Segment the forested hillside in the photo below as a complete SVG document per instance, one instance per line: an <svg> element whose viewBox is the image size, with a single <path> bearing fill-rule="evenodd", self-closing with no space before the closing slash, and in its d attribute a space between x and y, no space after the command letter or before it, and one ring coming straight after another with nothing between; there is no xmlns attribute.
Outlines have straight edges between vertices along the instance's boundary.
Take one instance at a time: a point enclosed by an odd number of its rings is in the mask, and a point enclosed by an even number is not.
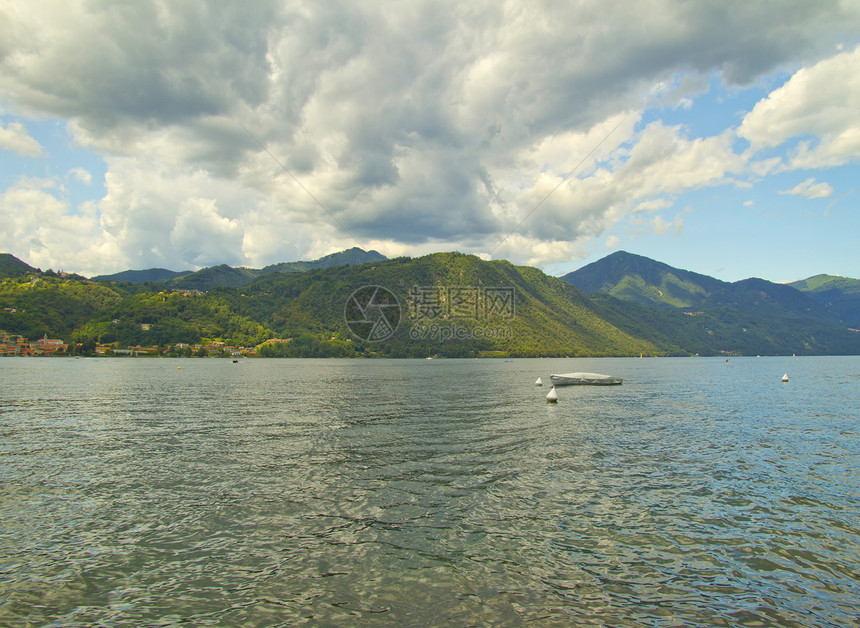
<svg viewBox="0 0 860 628"><path fill-rule="evenodd" d="M31 270L24 275L16 274L21 265L9 264L13 271L0 281L0 331L29 338L49 337L64 340L70 353L114 352L212 354L214 349L266 356L390 356L394 357L577 356L763 354L860 354L860 335L841 324L831 324L829 310L793 289L757 280L727 285L700 299L701 310L655 307L600 294L588 295L562 279L546 275L538 269L456 253L438 253L414 259L377 260L371 263L268 272L240 286L223 286L208 290L193 289L173 283L92 282L81 277Z"/></svg>

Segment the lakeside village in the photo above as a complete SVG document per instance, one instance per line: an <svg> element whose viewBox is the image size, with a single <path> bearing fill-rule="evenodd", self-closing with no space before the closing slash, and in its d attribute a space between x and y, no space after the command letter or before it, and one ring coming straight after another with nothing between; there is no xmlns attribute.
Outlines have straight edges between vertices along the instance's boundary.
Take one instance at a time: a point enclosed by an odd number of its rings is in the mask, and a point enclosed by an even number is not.
<svg viewBox="0 0 860 628"><path fill-rule="evenodd" d="M30 341L25 337L7 333L0 329L0 357L62 356L90 354L105 357L131 356L172 357L256 357L261 346L253 347L242 347L228 345L222 342L212 342L205 344L194 344L178 343L170 347L152 346L138 346L120 347L117 342L106 345L96 345L92 351L85 351L81 343L71 347L61 340L48 338L47 334L41 339ZM262 344L288 342L292 339L269 339ZM145 331L148 325L144 324L141 328Z"/></svg>

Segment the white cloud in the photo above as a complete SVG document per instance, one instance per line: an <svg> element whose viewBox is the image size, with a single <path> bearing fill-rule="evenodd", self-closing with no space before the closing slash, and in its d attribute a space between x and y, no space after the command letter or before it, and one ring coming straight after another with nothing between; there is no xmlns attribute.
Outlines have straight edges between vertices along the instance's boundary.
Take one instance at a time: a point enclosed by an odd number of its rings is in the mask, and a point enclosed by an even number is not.
<svg viewBox="0 0 860 628"><path fill-rule="evenodd" d="M5 226L0 232L0 250L12 251L26 258L29 263L38 267L89 273L98 270L100 264L109 263L113 260L104 256L108 253L101 245L101 232L96 208L90 202L73 210L63 198L63 189L53 181L41 179L20 179L17 183L0 194L0 222Z"/></svg>
<svg viewBox="0 0 860 628"><path fill-rule="evenodd" d="M92 176L90 172L85 169L80 167L77 167L72 169L68 172L67 176L71 177L84 184L85 185L92 185Z"/></svg>
<svg viewBox="0 0 860 628"><path fill-rule="evenodd" d="M214 199L200 198L188 198L181 203L172 229L169 235L170 244L175 248L182 259L189 260L196 266L218 265L225 257L225 251L241 251L243 235L239 220L227 218L221 215Z"/></svg>
<svg viewBox="0 0 860 628"><path fill-rule="evenodd" d="M509 2L300 3L265 0L245 5L197 0L116 4L37 0L0 6L0 97L16 114L64 119L75 141L99 153L107 166L104 198L95 200L87 223L105 271L156 266L183 269L216 262L260 266L358 245L395 255L454 248L534 263L568 260L587 251L586 243L627 219L645 213L652 228L670 233L681 224L660 214L687 191L734 182L753 167L763 176L780 166L735 153L733 132L695 138L682 128L651 121L646 108L692 109L715 75L731 86L747 85L776 70L808 64L812 76L838 75L848 82L855 52L814 63L860 29L860 6L804 2L732 4L716 0L630 4L624 11L598 0L547 6ZM768 132L764 108L747 116L741 134L758 146L778 145L793 134L791 100L804 75L798 71L782 93L773 91L774 119L787 122ZM810 132L825 139L797 149L794 160L843 159L854 151L849 119L840 109L837 123L816 118ZM854 92L844 85L833 93L851 104ZM49 256L45 234L33 246ZM88 173L75 169L68 174L86 184ZM80 209L65 207L56 211L72 216ZM558 184L583 159L567 183ZM42 191L63 205L62 195Z"/></svg>
<svg viewBox="0 0 860 628"><path fill-rule="evenodd" d="M5 126L0 125L0 150L9 150L26 157L39 157L44 155L44 151L41 145L33 138L29 134L26 128L23 124L16 122L11 122Z"/></svg>
<svg viewBox="0 0 860 628"><path fill-rule="evenodd" d="M679 234L683 227L683 220L680 215L677 215L672 222L667 221L660 216L655 216L652 222L653 226L653 232L657 234L669 233L675 236Z"/></svg>
<svg viewBox="0 0 860 628"><path fill-rule="evenodd" d="M819 183L815 183L815 178L810 178L790 189L780 191L779 194L797 195L812 199L817 198L826 198L832 196L833 192L833 188L826 182Z"/></svg>
<svg viewBox="0 0 860 628"><path fill-rule="evenodd" d="M800 69L784 84L755 105L752 111L746 115L738 131L739 136L748 140L753 150L777 146L792 139L812 136L812 140L802 140L790 157L788 168L817 168L841 165L860 157L860 121L857 104L860 100L860 46L849 52L843 52L809 67Z"/></svg>
<svg viewBox="0 0 860 628"><path fill-rule="evenodd" d="M605 244L605 249L613 249L618 248L621 244L621 239L615 235L611 235L606 238Z"/></svg>
<svg viewBox="0 0 860 628"><path fill-rule="evenodd" d="M603 157L605 165L594 164L559 185L566 172L561 168L553 168L545 171L532 180L518 182L521 190L509 203L517 211L505 217L510 230L520 225L517 232L528 238L551 242L561 239L573 242L579 251L590 238L598 237L611 227L639 213L651 213L672 207L677 196L687 191L728 182L732 174L744 170L745 159L731 149L732 133L710 138L688 138L681 127L668 127L654 121L637 134L623 133ZM678 234L684 222L678 217L669 222L658 216L650 218L649 232ZM531 263L546 264L566 259L533 255ZM516 248L501 247L495 254L516 255ZM549 247L541 251L562 254L561 247ZM522 219L542 201L540 208L521 224Z"/></svg>
<svg viewBox="0 0 860 628"><path fill-rule="evenodd" d="M647 199L637 204L635 208L638 211L655 211L668 208L673 206L673 201L667 198L661 197L657 197L659 198Z"/></svg>

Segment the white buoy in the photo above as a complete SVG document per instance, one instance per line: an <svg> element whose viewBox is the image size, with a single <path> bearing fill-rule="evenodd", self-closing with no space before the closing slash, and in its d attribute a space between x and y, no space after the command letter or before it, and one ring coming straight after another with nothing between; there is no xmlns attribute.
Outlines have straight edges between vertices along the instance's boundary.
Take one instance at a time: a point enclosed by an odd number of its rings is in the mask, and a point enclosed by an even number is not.
<svg viewBox="0 0 860 628"><path fill-rule="evenodd" d="M546 401L549 403L554 403L558 401L558 397L556 392L555 390L555 386L553 386L546 397Z"/></svg>
<svg viewBox="0 0 860 628"><path fill-rule="evenodd" d="M785 373L781 379L782 382L788 382L789 380L787 373L786 374Z"/></svg>
<svg viewBox="0 0 860 628"><path fill-rule="evenodd" d="M543 383L540 377L535 381L535 385L538 386L542 386Z"/></svg>

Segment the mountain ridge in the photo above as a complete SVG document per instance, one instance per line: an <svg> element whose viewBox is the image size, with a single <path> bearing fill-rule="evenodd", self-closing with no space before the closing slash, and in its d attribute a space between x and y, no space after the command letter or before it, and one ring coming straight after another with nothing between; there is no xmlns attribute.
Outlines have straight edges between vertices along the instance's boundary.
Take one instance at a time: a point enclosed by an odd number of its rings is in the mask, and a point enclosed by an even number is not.
<svg viewBox="0 0 860 628"><path fill-rule="evenodd" d="M829 275L817 275L788 285L799 289L824 306L854 328L860 328L860 279Z"/></svg>
<svg viewBox="0 0 860 628"><path fill-rule="evenodd" d="M217 340L224 345L258 346L260 355L291 357L399 357L508 355L525 357L560 356L803 354L860 354L860 334L809 316L804 296L794 288L757 280L741 284L727 295L718 290L709 298L721 299L700 311L631 303L606 294L587 295L569 282L528 266L516 266L505 260L484 261L473 255L451 252L361 264L312 268L302 272L270 272L239 287L224 286L210 292L165 289L162 285L112 284L50 274L0 281L0 329L28 337L59 336L84 353L99 345L176 347ZM402 308L402 322L393 337L377 344L359 338L346 322L345 308L352 294L366 286L381 286L395 296ZM487 296L498 290L510 292L510 317L494 310ZM754 308L741 307L747 298L760 301ZM671 271L680 280L691 282L690 277ZM784 300L786 290L799 304Z"/></svg>
<svg viewBox="0 0 860 628"><path fill-rule="evenodd" d="M160 282L165 281L189 274L195 271L177 271L161 268L151 268L139 270L127 270L107 275L99 275L91 277L90 280L95 281L109 281L126 282L136 284L140 284L150 282Z"/></svg>
<svg viewBox="0 0 860 628"><path fill-rule="evenodd" d="M561 277L589 294L600 292L642 304L660 307L683 307L694 306L712 292L726 286L726 282L704 275L672 267L667 264L624 251L618 251Z"/></svg>
<svg viewBox="0 0 860 628"><path fill-rule="evenodd" d="M676 268L646 257L619 251L563 276L565 280L579 287L588 294L602 293L630 302L666 309L686 309L690 310L728 308L755 311L768 316L796 316L828 324L860 326L860 281L847 278L819 275L792 284L780 284L759 278L751 278L729 283L704 275Z"/></svg>
<svg viewBox="0 0 860 628"><path fill-rule="evenodd" d="M92 281L113 281L139 284L148 282L165 283L177 289L208 290L218 287L240 287L249 283L258 277L275 272L303 272L310 269L342 265L352 265L388 259L375 250L365 251L357 246L343 251L333 253L311 261L284 262L268 265L260 269L255 269L244 267L232 267L226 264L205 267L196 271L174 271L165 269L128 270L113 274L93 276Z"/></svg>
<svg viewBox="0 0 860 628"><path fill-rule="evenodd" d="M270 272L253 278L226 265L206 269L222 279L235 274L241 286L223 285L212 291L177 288L176 282L144 284L97 282L66 273L40 272L0 281L0 330L28 337L60 337L85 354L97 345L174 347L216 340L225 345L258 346L262 355L293 357L387 357L476 357L487 354L529 357L548 356L693 355L860 354L860 335L843 322L833 322L833 310L792 287L754 278L729 284L693 276L641 256L634 259L641 285L660 297L661 290L645 280L681 286L670 298L696 298L694 307L656 306L598 292L589 295L562 278L552 277L535 268L453 252L367 263ZM382 287L395 296L403 310L402 324L395 335L379 345L364 341L346 323L345 305L356 291L368 286ZM494 291L510 292L511 317L500 316L489 299Z"/></svg>
<svg viewBox="0 0 860 628"><path fill-rule="evenodd" d="M0 278L5 277L11 278L24 276L31 273L41 273L41 270L31 266L14 256L8 253L0 253Z"/></svg>

